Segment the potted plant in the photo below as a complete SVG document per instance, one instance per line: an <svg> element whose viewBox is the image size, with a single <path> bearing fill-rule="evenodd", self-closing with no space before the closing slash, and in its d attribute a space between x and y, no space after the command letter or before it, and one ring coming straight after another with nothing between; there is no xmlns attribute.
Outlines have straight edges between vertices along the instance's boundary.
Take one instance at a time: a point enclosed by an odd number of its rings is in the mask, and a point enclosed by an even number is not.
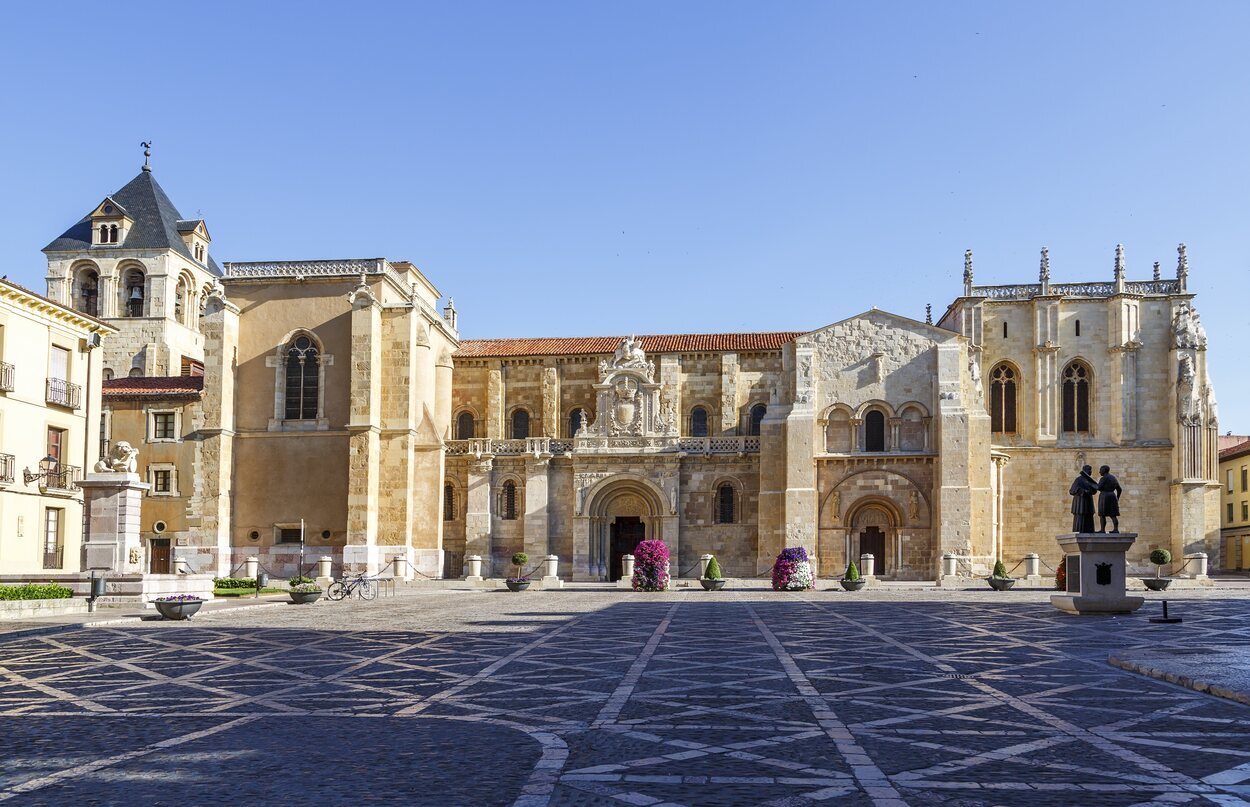
<svg viewBox="0 0 1250 807"><path fill-rule="evenodd" d="M505 584L510 591L516 592L523 591L529 588L531 582L529 578L523 575L523 570L529 559L527 554L523 552L517 552L512 556L511 561L513 565L517 567L517 575L505 579Z"/></svg>
<svg viewBox="0 0 1250 807"><path fill-rule="evenodd" d="M843 576L839 581L844 590L851 591L857 591L861 589L865 586L867 581L862 577L855 563L852 559L848 564Z"/></svg>
<svg viewBox="0 0 1250 807"><path fill-rule="evenodd" d="M1010 590L1014 585L1016 580L1010 577L1002 560L997 560L994 565L991 576L987 579L991 588L997 591L1003 591Z"/></svg>
<svg viewBox="0 0 1250 807"><path fill-rule="evenodd" d="M289 595L293 604L309 604L318 600L322 593L322 589L314 582L296 583L293 579L289 588Z"/></svg>
<svg viewBox="0 0 1250 807"><path fill-rule="evenodd" d="M772 586L774 590L806 590L814 587L814 579L808 554L804 547L790 547L784 549L778 555L773 566L772 575Z"/></svg>
<svg viewBox="0 0 1250 807"><path fill-rule="evenodd" d="M661 592L666 590L669 582L669 551L666 544L661 540L643 540L635 547L635 568L631 583L632 589L636 591Z"/></svg>
<svg viewBox="0 0 1250 807"><path fill-rule="evenodd" d="M1152 591L1162 591L1167 589L1170 584L1171 578L1161 578L1161 567L1170 564L1172 560L1172 556L1169 550L1165 549L1155 549L1150 553L1149 560L1156 568L1156 574L1154 578L1144 578L1143 581L1147 588Z"/></svg>
<svg viewBox="0 0 1250 807"><path fill-rule="evenodd" d="M1055 590L1060 591L1067 591L1066 570L1067 555L1066 554L1061 557L1061 559L1056 569L1055 580Z"/></svg>
<svg viewBox="0 0 1250 807"><path fill-rule="evenodd" d="M163 618L173 620L187 620L199 610L203 602L202 598L196 595L186 594L177 594L157 598L154 602L156 608Z"/></svg>
<svg viewBox="0 0 1250 807"><path fill-rule="evenodd" d="M703 589L709 591L720 590L724 587L725 582L721 568L715 556L711 556L700 580Z"/></svg>

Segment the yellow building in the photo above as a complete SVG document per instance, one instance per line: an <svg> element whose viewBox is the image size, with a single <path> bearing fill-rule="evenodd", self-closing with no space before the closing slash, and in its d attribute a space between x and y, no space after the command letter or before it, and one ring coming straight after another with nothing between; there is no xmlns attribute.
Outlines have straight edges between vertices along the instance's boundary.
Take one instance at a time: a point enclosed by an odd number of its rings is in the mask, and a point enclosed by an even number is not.
<svg viewBox="0 0 1250 807"><path fill-rule="evenodd" d="M1250 437L1245 437L1242 442L1221 450L1219 460L1219 475L1222 485L1221 532L1225 570L1250 570Z"/></svg>
<svg viewBox="0 0 1250 807"><path fill-rule="evenodd" d="M40 573L71 573L81 571L82 495L76 483L100 456L101 372L99 356L101 339L116 332L108 324L0 278L0 562L0 575L32 578Z"/></svg>

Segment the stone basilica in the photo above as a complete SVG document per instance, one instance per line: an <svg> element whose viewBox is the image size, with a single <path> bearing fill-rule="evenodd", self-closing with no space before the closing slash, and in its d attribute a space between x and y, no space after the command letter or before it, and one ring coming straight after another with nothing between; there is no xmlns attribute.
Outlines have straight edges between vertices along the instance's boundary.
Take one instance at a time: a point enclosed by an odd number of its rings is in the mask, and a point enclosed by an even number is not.
<svg viewBox="0 0 1250 807"><path fill-rule="evenodd" d="M462 340L454 304L411 263L381 259L215 263L205 221L184 219L146 168L46 247L49 298L103 319L119 331L103 343L104 440L134 444L149 489L143 504L144 571L165 572L176 557L198 572L226 574L252 556L277 572L294 572L302 534L311 555L329 555L348 567L376 571L390 564L429 576L461 576L467 554L483 556L487 574L505 574L512 552L560 556L560 575L573 580L616 580L623 556L642 538L663 538L675 556L674 574L694 575L700 554L715 553L729 577L759 576L783 546L806 546L821 576L839 575L848 559L870 551L885 579L934 579L943 553L960 554L972 572L1037 551L1053 567L1060 553L1053 537L1069 527L1067 484L1083 464L1110 464L1125 487L1125 528L1141 533L1129 561L1143 566L1150 548L1207 552L1219 567L1216 401L1206 372L1206 337L1187 288L1188 265L1182 244L1174 277L1130 280L1119 247L1103 281L1052 283L1045 249L1036 283L977 286L968 252L961 291L933 324L874 309L813 330L787 332Z"/></svg>

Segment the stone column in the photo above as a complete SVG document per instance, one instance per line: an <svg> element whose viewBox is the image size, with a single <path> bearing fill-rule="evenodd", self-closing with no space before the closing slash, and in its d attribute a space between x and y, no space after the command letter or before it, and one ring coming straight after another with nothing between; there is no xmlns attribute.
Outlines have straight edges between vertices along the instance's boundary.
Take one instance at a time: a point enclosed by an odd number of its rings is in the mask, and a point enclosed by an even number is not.
<svg viewBox="0 0 1250 807"><path fill-rule="evenodd" d="M492 513L491 509L492 489L492 479L493 455L484 455L469 464L466 497L465 551L467 555L491 556Z"/></svg>
<svg viewBox="0 0 1250 807"><path fill-rule="evenodd" d="M197 468L201 482L201 493L191 501L191 508L200 510L199 551L212 556L213 567L199 564L199 569L215 568L217 575L227 575L235 563L232 536L232 491L235 426L236 374L233 366L238 344L240 309L225 298L224 288L216 283L207 294L204 317L201 324L205 342L204 365L205 378L200 403L202 420Z"/></svg>
<svg viewBox="0 0 1250 807"><path fill-rule="evenodd" d="M115 574L138 575L145 574L144 553L140 533L142 497L150 486L142 482L136 473L91 473L78 483L83 492L86 512L84 536L85 569L105 569Z"/></svg>
<svg viewBox="0 0 1250 807"><path fill-rule="evenodd" d="M347 544L344 548L344 566L375 573L381 565L377 543L380 482L380 440L382 407L381 304L361 278L363 283L348 297L351 304L351 335L349 412L349 450Z"/></svg>
<svg viewBox="0 0 1250 807"><path fill-rule="evenodd" d="M738 357L736 353L723 353L721 359L720 386L721 384L720 429L721 434L738 434L739 418L738 371Z"/></svg>
<svg viewBox="0 0 1250 807"><path fill-rule="evenodd" d="M549 490L550 454L542 454L537 457L531 455L527 456L525 464L526 477L524 493L524 528L523 543L524 551L534 559L547 555L549 550Z"/></svg>
<svg viewBox="0 0 1250 807"><path fill-rule="evenodd" d="M505 414L505 397L506 393L502 362L496 361L488 371L486 410L485 415L485 433L484 437L494 439L504 439L508 437L505 428L504 420Z"/></svg>

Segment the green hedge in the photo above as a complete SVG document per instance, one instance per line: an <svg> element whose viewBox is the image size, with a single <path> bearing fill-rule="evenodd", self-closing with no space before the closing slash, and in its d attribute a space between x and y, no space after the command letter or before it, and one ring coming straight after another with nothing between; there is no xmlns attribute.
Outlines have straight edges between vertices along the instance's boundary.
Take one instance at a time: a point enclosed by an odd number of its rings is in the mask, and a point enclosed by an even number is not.
<svg viewBox="0 0 1250 807"><path fill-rule="evenodd" d="M226 578L218 577L214 579L214 588L219 589L254 589L256 586L256 578Z"/></svg>
<svg viewBox="0 0 1250 807"><path fill-rule="evenodd" d="M49 583L44 584L7 585L0 587L0 600L25 600L48 599L60 599L71 598L73 593L70 588L57 584Z"/></svg>

